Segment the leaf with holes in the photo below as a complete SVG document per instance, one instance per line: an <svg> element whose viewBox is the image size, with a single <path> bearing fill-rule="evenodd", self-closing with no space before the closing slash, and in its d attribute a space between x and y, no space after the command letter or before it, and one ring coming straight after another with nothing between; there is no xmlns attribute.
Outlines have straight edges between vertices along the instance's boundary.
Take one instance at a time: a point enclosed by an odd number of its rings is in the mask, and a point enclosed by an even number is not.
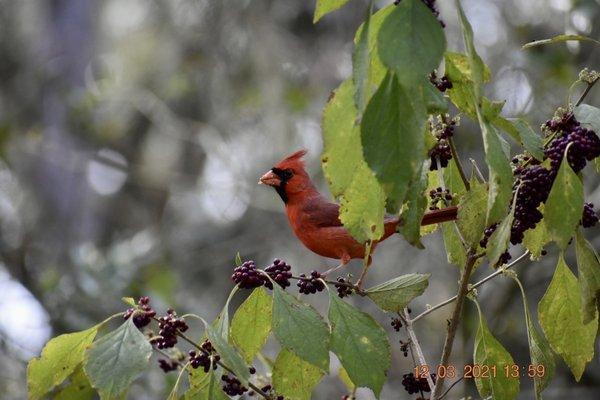
<svg viewBox="0 0 600 400"><path fill-rule="evenodd" d="M364 313L340 299L335 294L330 292L329 318L332 328L331 349L338 357L353 383L359 387L367 387L373 390L374 394L378 398L386 378L386 374L391 364L390 347L385 330L369 315Z"/></svg>
<svg viewBox="0 0 600 400"><path fill-rule="evenodd" d="M330 335L329 328L320 315L309 305L298 300L293 296L283 291L278 285L274 285L272 327L275 336L283 347L292 351L299 357L324 371L328 371L329 365L329 349Z"/></svg>

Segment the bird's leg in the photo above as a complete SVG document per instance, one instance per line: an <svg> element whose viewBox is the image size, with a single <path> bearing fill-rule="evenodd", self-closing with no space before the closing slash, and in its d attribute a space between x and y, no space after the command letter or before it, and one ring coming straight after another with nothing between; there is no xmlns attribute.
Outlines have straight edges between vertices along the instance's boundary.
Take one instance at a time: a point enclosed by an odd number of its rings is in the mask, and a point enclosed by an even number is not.
<svg viewBox="0 0 600 400"><path fill-rule="evenodd" d="M320 275L325 276L326 276L333 272L334 272L338 270L348 264L351 259L349 255L345 254L344 254L340 260L340 264L338 266L331 268Z"/></svg>

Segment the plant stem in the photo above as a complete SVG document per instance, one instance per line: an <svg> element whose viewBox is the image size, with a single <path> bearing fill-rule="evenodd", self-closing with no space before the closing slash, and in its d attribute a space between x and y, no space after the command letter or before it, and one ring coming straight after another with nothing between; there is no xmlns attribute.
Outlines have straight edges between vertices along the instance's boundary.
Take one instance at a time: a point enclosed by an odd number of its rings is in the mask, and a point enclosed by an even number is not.
<svg viewBox="0 0 600 400"><path fill-rule="evenodd" d="M211 355L199 345L182 333L177 330L177 335L199 350L206 354ZM248 386L257 393L263 397L268 400L272 400L271 396L263 391L251 382L249 380ZM220 360L215 362L225 370L235 376L235 373L229 367L223 364Z"/></svg>
<svg viewBox="0 0 600 400"><path fill-rule="evenodd" d="M575 107L579 106L581 104L592 88L600 79L599 77L592 82L590 84L589 82L587 87L577 102L576 101Z"/></svg>
<svg viewBox="0 0 600 400"><path fill-rule="evenodd" d="M449 137L447 140L450 146L451 152L457 166L460 176L467 191L471 190L470 189L470 184L465 174L464 169L460 160L452 137Z"/></svg>
<svg viewBox="0 0 600 400"><path fill-rule="evenodd" d="M530 253L527 251L512 262L504 267L499 268L495 271L489 275L483 278L476 283L470 286L468 291L470 292L482 285L493 278L501 274L506 270L508 270L521 261ZM412 324L432 312L449 304L453 302L457 299L457 295L456 295L444 301L443 301L428 309L424 311L411 320Z"/></svg>
<svg viewBox="0 0 600 400"><path fill-rule="evenodd" d="M424 366L428 365L423 354L422 350L415 332L413 328L412 322L409 317L409 314L407 308L404 308L403 313L401 316L404 321L404 326L410 338L411 353L416 356L420 365ZM434 388L434 384L431 375L428 373L426 377L430 388Z"/></svg>
<svg viewBox="0 0 600 400"><path fill-rule="evenodd" d="M471 251L468 255L467 262L462 272L459 284L459 287L456 298L456 305L451 318L446 337L439 365L446 367L448 363L451 354L456 331L461 319L462 311L464 300L468 292L468 283L474 266L476 261L474 255ZM438 399L442 390L445 377L439 376L432 391L431 399L434 400Z"/></svg>
<svg viewBox="0 0 600 400"><path fill-rule="evenodd" d="M459 377L456 381L452 383L448 389L440 396L438 400L440 400L448 394L452 388L464 379L464 376Z"/></svg>

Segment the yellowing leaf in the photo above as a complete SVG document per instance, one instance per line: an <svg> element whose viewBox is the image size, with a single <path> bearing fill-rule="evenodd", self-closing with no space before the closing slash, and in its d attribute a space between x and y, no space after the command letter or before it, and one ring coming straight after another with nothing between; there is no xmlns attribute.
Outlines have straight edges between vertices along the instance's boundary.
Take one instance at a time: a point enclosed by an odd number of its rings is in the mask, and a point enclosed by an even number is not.
<svg viewBox="0 0 600 400"><path fill-rule="evenodd" d="M272 380L274 388L277 394L282 395L287 399L292 400L310 400L312 391L319 382L324 374L320 369L296 356L293 352L283 349L278 355L273 368Z"/></svg>
<svg viewBox="0 0 600 400"><path fill-rule="evenodd" d="M581 378L587 363L592 360L594 353L594 346L598 324L598 317L597 312L589 323L583 324L581 296L581 287L576 278L566 264L561 254L552 280L538 307L539 321L552 349L562 357L568 365L577 381Z"/></svg>
<svg viewBox="0 0 600 400"><path fill-rule="evenodd" d="M45 346L40 357L32 359L28 364L27 373L27 377L29 396L30 400L40 399L47 393L62 382L73 373L83 360L85 350L93 341L97 333L98 325L83 331L67 334L60 335L50 340Z"/></svg>
<svg viewBox="0 0 600 400"><path fill-rule="evenodd" d="M263 288L256 288L248 298L239 306L232 319L230 335L231 339L243 354L246 361L250 363L264 345L269 335L271 327L272 299Z"/></svg>

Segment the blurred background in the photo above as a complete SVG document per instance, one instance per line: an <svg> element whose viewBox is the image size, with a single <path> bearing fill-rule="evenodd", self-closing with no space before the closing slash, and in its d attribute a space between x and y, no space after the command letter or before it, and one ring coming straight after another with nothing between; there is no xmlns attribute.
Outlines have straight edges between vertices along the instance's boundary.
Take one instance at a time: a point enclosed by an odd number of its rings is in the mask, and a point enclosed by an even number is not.
<svg viewBox="0 0 600 400"><path fill-rule="evenodd" d="M287 260L297 273L334 266L336 262L318 257L299 244L288 227L281 202L272 189L257 186L257 178L283 156L301 147L309 149L308 168L322 190L327 191L318 160L321 152L320 115L330 91L351 74L352 37L365 14L367 2L355 0L313 26L314 1L236 0L109 0L101 2L86 0L0 0L0 392L3 399L26 398L25 365L51 336L88 327L125 308L120 297L150 295L157 310L171 307L214 319L233 285L229 279L236 252L265 266L276 256ZM600 2L596 0L462 0L474 28L477 48L494 75L486 90L489 97L506 100L505 116L526 116L534 128L550 117L556 107L566 102L568 89L584 66L599 69L600 47L574 42L521 51L521 44L567 32L600 37ZM432 273L429 289L412 305L413 314L454 294L458 277L456 267L447 264L440 233L425 237L426 251L414 249L398 236L378 247L368 285L413 271ZM520 294L512 281L500 277L479 290L482 307L493 332L521 365L529 361ZM596 400L600 389L600 363L597 354L577 386L561 360L555 380L545 394L547 399L574 397ZM439 360L450 306L421 319L416 328L430 364ZM554 247L543 261L517 266L534 309L549 282L557 256ZM409 398L400 385L401 375L411 371L412 359L402 357L398 340L407 338L389 329L394 353L392 372L381 399ZM161 399L172 382L156 366L130 390L130 399ZM471 303L451 361L460 368L471 360L476 318ZM456 135L461 158L482 160L482 144L477 128L464 119ZM450 50L463 50L453 2L439 1ZM334 359L332 372L316 390L314 399L340 398L346 391L334 374L339 364ZM585 170L587 201L600 202L599 182L592 170ZM349 300L371 313L388 329L390 319L362 298ZM448 399L475 393L472 382L454 388ZM524 378L520 399L532 398L532 381ZM326 296L312 296L306 300L325 310ZM599 246L599 229L587 230L587 238ZM586 101L600 106L600 87ZM275 355L276 344L269 342L266 355ZM475 279L490 272L486 265L477 271ZM361 266L354 261L347 271L356 273ZM371 398L368 391L359 390L359 399ZM232 309L243 300L243 293L233 300ZM374 2L380 8L392 0ZM200 337L199 325L192 329Z"/></svg>

